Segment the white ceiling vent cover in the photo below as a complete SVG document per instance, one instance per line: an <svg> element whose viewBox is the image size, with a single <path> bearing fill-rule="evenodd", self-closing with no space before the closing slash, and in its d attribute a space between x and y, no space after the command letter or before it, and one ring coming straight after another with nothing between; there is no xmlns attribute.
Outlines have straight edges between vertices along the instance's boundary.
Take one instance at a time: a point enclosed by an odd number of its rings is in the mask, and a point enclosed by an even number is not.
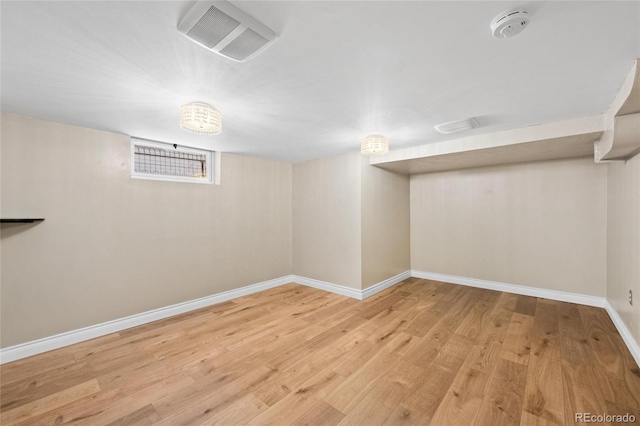
<svg viewBox="0 0 640 426"><path fill-rule="evenodd" d="M247 61L261 52L277 40L277 35L268 28L228 2L224 1L199 1L192 7L178 24L178 30L187 37L206 48L230 59L240 62Z"/></svg>
<svg viewBox="0 0 640 426"><path fill-rule="evenodd" d="M455 121L444 123L434 126L437 131L443 134L448 134L461 132L465 131L470 130L479 126L478 121L473 117L467 119Z"/></svg>

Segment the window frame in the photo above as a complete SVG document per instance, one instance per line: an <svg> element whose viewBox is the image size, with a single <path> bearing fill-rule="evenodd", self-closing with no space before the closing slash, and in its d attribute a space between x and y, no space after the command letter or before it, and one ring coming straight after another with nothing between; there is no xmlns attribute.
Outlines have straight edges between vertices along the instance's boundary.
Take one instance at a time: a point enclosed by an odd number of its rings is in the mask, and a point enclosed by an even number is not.
<svg viewBox="0 0 640 426"><path fill-rule="evenodd" d="M188 183L214 184L216 173L214 169L217 165L215 159L217 159L216 152L209 150L181 145L177 145L177 149L172 143L148 140L132 137L130 139L130 166L131 178L138 179L165 181ZM145 146L153 148L168 149L175 149L181 152L194 154L205 155L206 161L206 175L204 179L198 178L178 176L158 175L154 174L135 172L135 146Z"/></svg>

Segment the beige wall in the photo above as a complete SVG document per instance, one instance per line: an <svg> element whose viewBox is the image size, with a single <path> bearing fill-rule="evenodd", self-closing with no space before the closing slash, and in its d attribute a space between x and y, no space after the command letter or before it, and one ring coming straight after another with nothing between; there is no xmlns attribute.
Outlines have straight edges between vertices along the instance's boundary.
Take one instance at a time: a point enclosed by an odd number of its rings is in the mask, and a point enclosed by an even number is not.
<svg viewBox="0 0 640 426"><path fill-rule="evenodd" d="M638 255L640 249L639 208L639 156L625 164L595 165L591 159L568 160L406 176L371 167L366 158L354 153L292 165L226 154L222 156L222 186L137 180L129 177L129 140L127 136L2 114L1 217L44 216L47 221L36 225L2 225L1 293L2 347L8 346L220 292L292 273L361 290L410 269L600 296L607 296L639 340L640 312L626 304L628 287L635 284L636 300L640 297Z"/></svg>
<svg viewBox="0 0 640 426"><path fill-rule="evenodd" d="M357 152L295 164L293 170L293 268L294 274L356 289L364 289L410 269L409 218L409 178L368 165L368 158Z"/></svg>
<svg viewBox="0 0 640 426"><path fill-rule="evenodd" d="M45 222L37 225L2 225L1 293L2 347L8 346L201 297L290 274L292 269L291 232L291 165L282 163L225 154L222 158L222 186L130 179L130 138L121 135L3 114L2 118L1 217L46 217Z"/></svg>
<svg viewBox="0 0 640 426"><path fill-rule="evenodd" d="M391 277L410 269L409 177L405 175L400 175L372 166L366 161L362 168L362 289L364 289Z"/></svg>
<svg viewBox="0 0 640 426"><path fill-rule="evenodd" d="M361 171L362 157L358 152L301 163L293 164L293 272L297 275L357 289L361 289Z"/></svg>
<svg viewBox="0 0 640 426"><path fill-rule="evenodd" d="M608 198L607 237L607 298L630 330L636 341L640 343L640 154L625 162L613 162L608 164ZM630 288L633 292L634 298L634 306L628 304L628 292Z"/></svg>
<svg viewBox="0 0 640 426"><path fill-rule="evenodd" d="M597 296L606 296L606 268L607 166L594 164L592 159L569 160L490 167L411 176L411 269Z"/></svg>

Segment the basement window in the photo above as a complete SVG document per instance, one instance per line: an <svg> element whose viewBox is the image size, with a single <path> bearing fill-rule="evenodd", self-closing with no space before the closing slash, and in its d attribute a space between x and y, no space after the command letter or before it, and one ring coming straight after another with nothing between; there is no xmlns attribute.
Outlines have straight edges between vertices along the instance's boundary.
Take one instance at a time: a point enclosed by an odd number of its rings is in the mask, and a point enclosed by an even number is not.
<svg viewBox="0 0 640 426"><path fill-rule="evenodd" d="M131 138L131 177L135 178L170 181L202 183L213 183L213 151L181 146L173 144Z"/></svg>

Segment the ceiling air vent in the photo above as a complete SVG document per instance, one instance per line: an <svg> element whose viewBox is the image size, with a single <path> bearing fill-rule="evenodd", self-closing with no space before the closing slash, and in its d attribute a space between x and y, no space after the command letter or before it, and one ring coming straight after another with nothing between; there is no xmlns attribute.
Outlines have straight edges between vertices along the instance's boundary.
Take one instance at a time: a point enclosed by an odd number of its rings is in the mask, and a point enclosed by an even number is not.
<svg viewBox="0 0 640 426"><path fill-rule="evenodd" d="M437 131L443 134L447 134L456 133L469 130L478 127L479 122L473 117L467 119L455 121L444 123L434 126Z"/></svg>
<svg viewBox="0 0 640 426"><path fill-rule="evenodd" d="M231 4L225 1L199 1L191 8L179 23L178 30L191 40L212 51L233 60L241 62L247 61L261 52L277 40L277 35L268 28Z"/></svg>

